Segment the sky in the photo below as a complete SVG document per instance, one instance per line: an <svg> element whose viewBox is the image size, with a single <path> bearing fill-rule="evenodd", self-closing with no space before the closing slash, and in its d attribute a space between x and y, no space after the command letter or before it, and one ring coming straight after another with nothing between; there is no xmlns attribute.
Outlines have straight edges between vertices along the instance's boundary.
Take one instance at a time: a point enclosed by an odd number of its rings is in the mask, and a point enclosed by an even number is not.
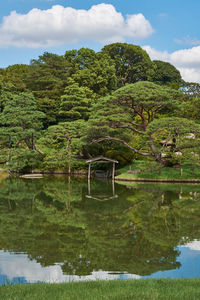
<svg viewBox="0 0 200 300"><path fill-rule="evenodd" d="M100 51L103 46L115 42L125 42L140 46L147 51L151 58L169 62L179 69L184 80L192 82L200 82L200 20L199 16L200 10L200 0L169 0L165 1L161 0L93 0L6 0L0 2L0 69L10 65L23 63L29 64L31 59L36 59L45 52L49 52L63 55L67 50L88 47L96 51Z"/></svg>

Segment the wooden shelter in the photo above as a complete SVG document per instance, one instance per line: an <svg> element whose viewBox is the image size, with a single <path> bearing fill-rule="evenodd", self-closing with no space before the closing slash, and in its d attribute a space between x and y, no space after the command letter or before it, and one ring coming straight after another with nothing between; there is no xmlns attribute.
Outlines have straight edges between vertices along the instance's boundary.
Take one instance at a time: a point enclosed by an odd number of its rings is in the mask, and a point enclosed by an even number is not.
<svg viewBox="0 0 200 300"><path fill-rule="evenodd" d="M91 177L91 164L96 162L99 163L112 163L112 180L114 180L115 172L115 164L119 162L116 160L111 159L106 157L100 156L93 158L86 161L89 165L88 168L88 179L92 178Z"/></svg>

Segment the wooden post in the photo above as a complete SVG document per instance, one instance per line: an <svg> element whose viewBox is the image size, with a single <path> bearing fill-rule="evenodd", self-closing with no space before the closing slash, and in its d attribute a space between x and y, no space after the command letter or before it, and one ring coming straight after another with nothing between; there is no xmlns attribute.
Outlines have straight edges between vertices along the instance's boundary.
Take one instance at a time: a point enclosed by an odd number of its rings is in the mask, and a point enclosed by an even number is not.
<svg viewBox="0 0 200 300"><path fill-rule="evenodd" d="M114 181L115 171L115 163L113 163L112 177L113 182Z"/></svg>
<svg viewBox="0 0 200 300"><path fill-rule="evenodd" d="M92 194L91 193L91 189L90 180L88 177L88 195Z"/></svg>
<svg viewBox="0 0 200 300"><path fill-rule="evenodd" d="M91 174L91 163L89 163L88 170L88 180L90 180Z"/></svg>

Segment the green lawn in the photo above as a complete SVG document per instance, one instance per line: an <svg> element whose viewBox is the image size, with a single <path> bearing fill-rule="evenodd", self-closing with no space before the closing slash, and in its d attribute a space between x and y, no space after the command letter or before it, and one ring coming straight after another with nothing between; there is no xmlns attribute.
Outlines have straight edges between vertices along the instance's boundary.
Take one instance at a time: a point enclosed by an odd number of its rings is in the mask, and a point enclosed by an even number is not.
<svg viewBox="0 0 200 300"><path fill-rule="evenodd" d="M10 285L0 287L0 299L3 300L58 300L101 300L105 299L120 300L128 300L132 299L145 300L200 300L200 279L143 279L141 280L135 280L119 281L121 280L111 281L83 282L76 283L56 284L45 284L23 285Z"/></svg>
<svg viewBox="0 0 200 300"><path fill-rule="evenodd" d="M119 170L121 174L115 177L118 179L123 178L129 179L140 178L161 179L200 179L200 167L196 165L182 165L180 169L176 169L172 167L160 167L157 163L157 165L154 164L152 165L145 161L135 161L131 166L131 171L133 172L137 172L136 174L132 173L132 174L129 173L130 169L130 166Z"/></svg>

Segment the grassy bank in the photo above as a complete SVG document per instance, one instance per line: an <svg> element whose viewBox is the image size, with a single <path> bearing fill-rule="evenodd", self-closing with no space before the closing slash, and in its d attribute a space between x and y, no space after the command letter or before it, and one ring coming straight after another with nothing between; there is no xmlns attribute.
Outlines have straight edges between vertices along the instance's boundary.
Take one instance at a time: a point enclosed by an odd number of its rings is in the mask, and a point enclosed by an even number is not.
<svg viewBox="0 0 200 300"><path fill-rule="evenodd" d="M190 180L195 179L200 179L200 167L195 165L182 165L181 168L175 169L177 168L169 167L163 167L157 164L157 165L154 164L152 165L145 161L135 161L131 166L123 168L124 169L118 170L122 173L119 175L115 177L118 179L122 178L129 179L146 178L157 179L169 179L182 180L186 179Z"/></svg>
<svg viewBox="0 0 200 300"><path fill-rule="evenodd" d="M9 177L8 171L7 173L5 170L4 170L0 168L0 183L2 181L8 177Z"/></svg>
<svg viewBox="0 0 200 300"><path fill-rule="evenodd" d="M135 299L144 300L195 300L200 300L200 279L144 279L146 280L108 281L86 282L59 284L44 284L5 286L0 287L0 299L3 300L56 300L54 299L63 300L98 300L102 299L125 300Z"/></svg>

